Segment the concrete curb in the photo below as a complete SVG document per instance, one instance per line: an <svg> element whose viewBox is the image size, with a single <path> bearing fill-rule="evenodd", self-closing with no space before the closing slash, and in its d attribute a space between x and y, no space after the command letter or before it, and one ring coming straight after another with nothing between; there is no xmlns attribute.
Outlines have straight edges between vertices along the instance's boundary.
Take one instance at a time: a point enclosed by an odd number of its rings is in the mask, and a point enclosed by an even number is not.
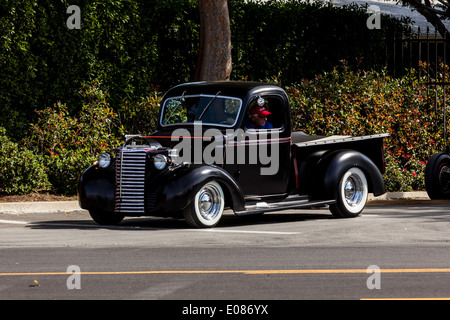
<svg viewBox="0 0 450 320"><path fill-rule="evenodd" d="M443 205L450 205L450 200L431 200L426 192L394 192L390 193L387 193L379 197L375 197L371 194L370 194L366 205Z"/></svg>
<svg viewBox="0 0 450 320"><path fill-rule="evenodd" d="M415 192L393 192L387 193L381 196L375 197L374 198L373 194L369 194L368 200L370 201L391 200L407 200L411 199L418 200L430 200L426 191L417 191Z"/></svg>
<svg viewBox="0 0 450 320"><path fill-rule="evenodd" d="M26 202L4 203L0 203L0 214L18 214L41 213L56 213L60 212L65 213L84 210L79 207L78 201L55 201L53 202Z"/></svg>
<svg viewBox="0 0 450 320"><path fill-rule="evenodd" d="M42 213L67 213L86 210L81 209L77 201L56 201L54 202L27 202L5 203L0 203L0 214L19 214ZM430 200L426 192L391 192L378 197L374 197L373 194L369 194L367 205L413 205L418 204L422 205L441 204L450 204L450 200Z"/></svg>

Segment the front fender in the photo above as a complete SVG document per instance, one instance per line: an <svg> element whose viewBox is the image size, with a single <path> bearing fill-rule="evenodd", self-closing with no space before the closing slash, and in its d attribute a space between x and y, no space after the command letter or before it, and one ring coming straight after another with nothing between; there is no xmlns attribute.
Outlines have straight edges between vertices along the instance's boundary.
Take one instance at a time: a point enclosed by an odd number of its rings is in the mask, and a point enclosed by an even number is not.
<svg viewBox="0 0 450 320"><path fill-rule="evenodd" d="M193 201L195 194L206 182L214 180L221 185L225 195L225 203L236 211L244 210L245 206L244 196L239 186L229 173L218 167L210 165L192 165L188 167L177 169L171 174L165 174L150 184L159 189L159 191L155 190L158 194L158 200L155 209L161 209L167 213L180 211L185 208Z"/></svg>
<svg viewBox="0 0 450 320"><path fill-rule="evenodd" d="M328 199L337 199L338 185L343 174L348 170L353 167L359 168L363 171L367 178L369 186L369 192L372 192L376 196L382 195L386 192L383 178L381 172L371 159L359 152L352 150L339 150L341 151L332 152L325 157L318 163L323 173L323 186L324 196Z"/></svg>
<svg viewBox="0 0 450 320"><path fill-rule="evenodd" d="M84 171L80 178L78 186L78 201L81 208L88 210L100 210L110 212L114 211L115 178L115 169L114 165L110 165L110 167L104 169L94 165L92 165Z"/></svg>

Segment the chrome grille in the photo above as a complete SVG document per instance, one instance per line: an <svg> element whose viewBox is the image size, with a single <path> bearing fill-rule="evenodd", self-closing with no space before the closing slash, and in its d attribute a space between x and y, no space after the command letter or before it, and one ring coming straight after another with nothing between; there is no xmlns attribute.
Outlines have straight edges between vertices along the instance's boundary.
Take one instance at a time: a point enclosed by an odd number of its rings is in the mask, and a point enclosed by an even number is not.
<svg viewBox="0 0 450 320"><path fill-rule="evenodd" d="M135 214L145 214L145 201L144 197L145 183L145 176L146 154L146 150L131 150L123 149L118 151L116 162L116 182L115 205L115 212Z"/></svg>

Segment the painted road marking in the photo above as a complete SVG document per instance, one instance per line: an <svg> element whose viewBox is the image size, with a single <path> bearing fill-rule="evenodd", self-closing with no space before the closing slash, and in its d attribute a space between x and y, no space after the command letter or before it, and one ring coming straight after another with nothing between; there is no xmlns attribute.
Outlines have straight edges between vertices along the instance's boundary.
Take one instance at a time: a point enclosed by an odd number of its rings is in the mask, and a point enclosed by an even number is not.
<svg viewBox="0 0 450 320"><path fill-rule="evenodd" d="M190 231L214 232L223 233L239 233L260 234L268 234L287 235L291 235L300 234L300 232L291 232L271 231L266 231L248 230L244 230L216 229L187 229Z"/></svg>
<svg viewBox="0 0 450 320"><path fill-rule="evenodd" d="M0 223L11 224L16 224L25 225L29 223L27 222L22 221L8 220L4 220L0 219Z"/></svg>
<svg viewBox="0 0 450 320"><path fill-rule="evenodd" d="M436 298L363 298L359 300L450 300L450 297L440 297Z"/></svg>
<svg viewBox="0 0 450 320"><path fill-rule="evenodd" d="M267 274L352 274L367 273L367 269L295 269L293 270L162 270L140 271L100 271L82 272L76 273L82 275L137 275L160 274L244 274L248 275ZM381 274L382 273L450 273L450 268L419 268L417 269L380 269ZM32 276L41 275L66 275L71 273L63 272L15 272L11 273L0 273L0 276L27 276L34 275Z"/></svg>

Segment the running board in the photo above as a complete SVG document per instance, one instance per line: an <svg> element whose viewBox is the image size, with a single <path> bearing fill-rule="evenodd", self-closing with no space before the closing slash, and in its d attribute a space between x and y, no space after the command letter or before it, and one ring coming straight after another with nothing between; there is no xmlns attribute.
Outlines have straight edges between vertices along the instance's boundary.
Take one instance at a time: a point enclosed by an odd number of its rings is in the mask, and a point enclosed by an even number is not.
<svg viewBox="0 0 450 320"><path fill-rule="evenodd" d="M336 200L331 200L309 201L302 200L298 201L288 201L284 202L272 203L260 202L254 205L249 205L245 207L246 211L236 211L235 214L241 216L245 215L258 214L266 212L278 211L290 209L309 208L318 206L322 206L336 203Z"/></svg>

